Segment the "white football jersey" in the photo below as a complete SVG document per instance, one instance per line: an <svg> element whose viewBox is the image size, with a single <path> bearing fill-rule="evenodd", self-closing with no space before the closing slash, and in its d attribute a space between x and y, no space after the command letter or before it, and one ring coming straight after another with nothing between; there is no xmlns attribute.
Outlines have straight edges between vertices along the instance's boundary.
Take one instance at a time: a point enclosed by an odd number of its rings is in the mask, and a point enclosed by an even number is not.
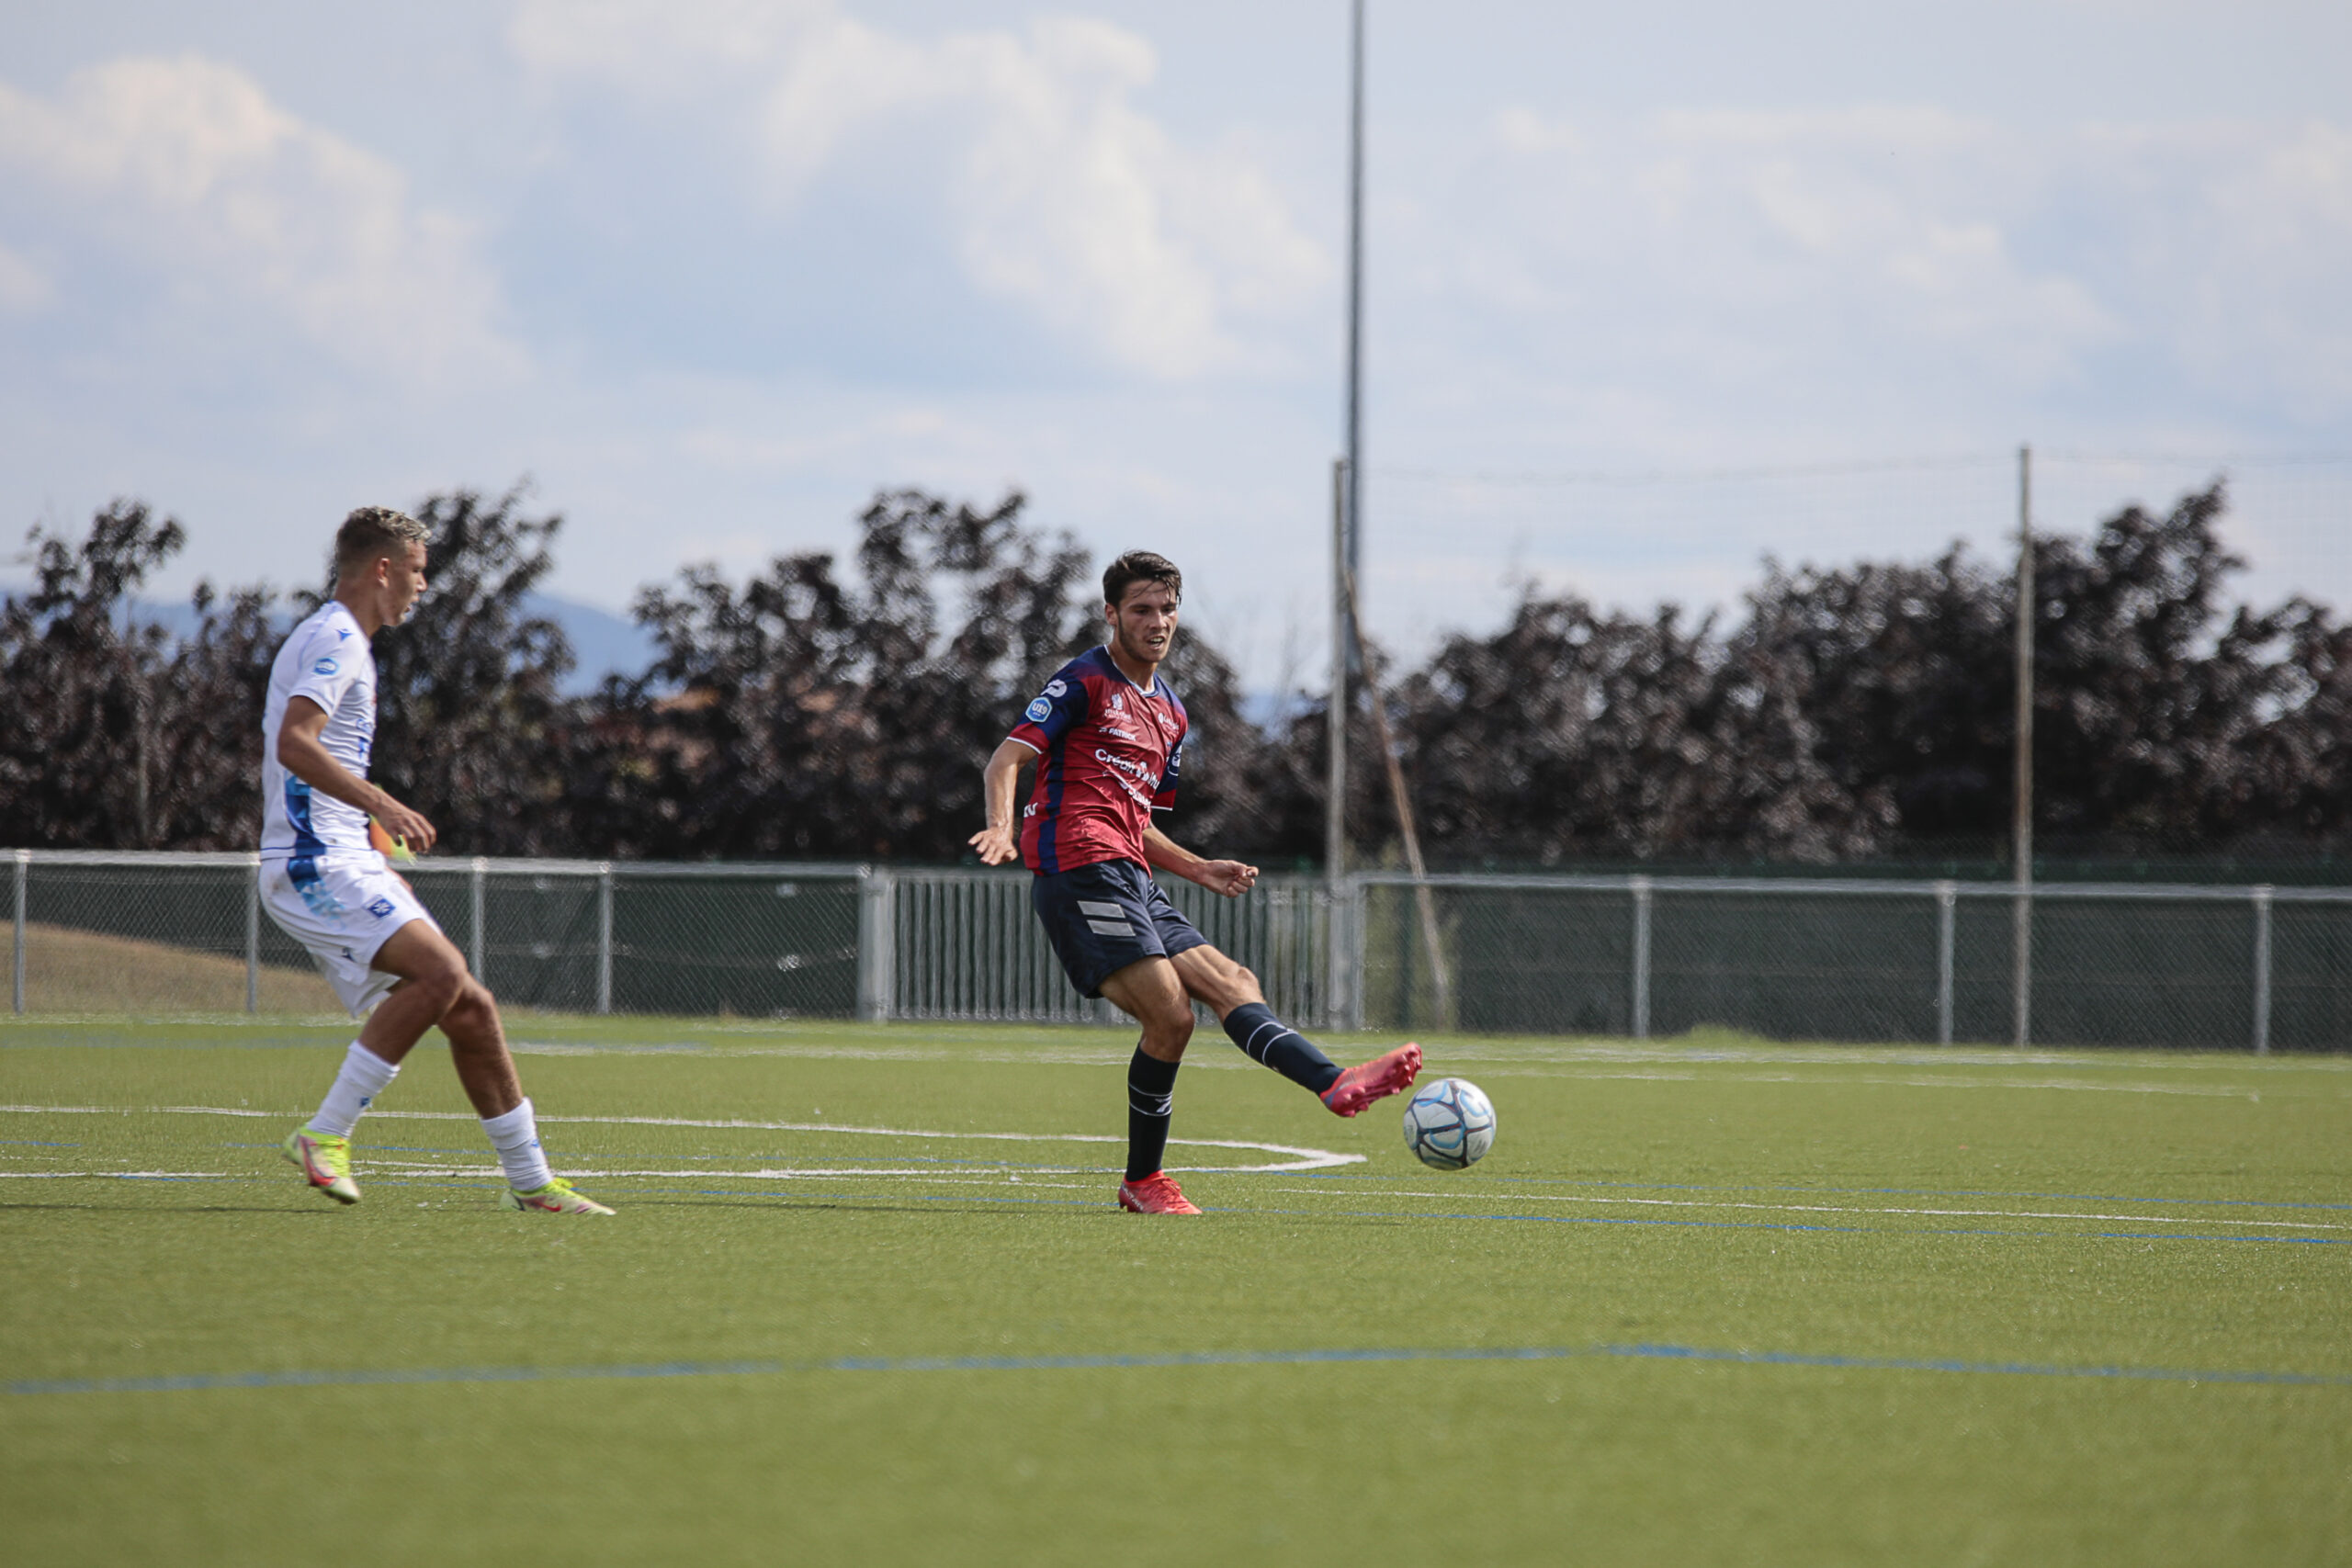
<svg viewBox="0 0 2352 1568"><path fill-rule="evenodd" d="M273 663L264 716L264 812L261 852L266 858L314 856L331 851L368 850L368 818L360 809L316 792L284 767L277 755L277 740L291 698L304 696L330 716L321 738L325 750L350 773L363 779L368 775L377 719L377 669L369 641L345 605L332 600L292 630Z"/></svg>

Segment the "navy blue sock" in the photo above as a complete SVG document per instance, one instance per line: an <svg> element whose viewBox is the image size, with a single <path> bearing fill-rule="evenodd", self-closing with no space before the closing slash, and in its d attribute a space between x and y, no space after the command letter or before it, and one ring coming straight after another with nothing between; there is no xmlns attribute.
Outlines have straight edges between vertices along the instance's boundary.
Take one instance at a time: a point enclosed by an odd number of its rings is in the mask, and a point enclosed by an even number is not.
<svg viewBox="0 0 2352 1568"><path fill-rule="evenodd" d="M1340 1077L1340 1069L1309 1041L1277 1020L1266 1003L1249 1003L1232 1010L1224 1020L1224 1029L1247 1055L1320 1095Z"/></svg>
<svg viewBox="0 0 2352 1568"><path fill-rule="evenodd" d="M1126 1180L1136 1181L1160 1171L1172 1115L1172 1089L1180 1064L1151 1057L1138 1046L1131 1061L1128 1079L1130 1146L1125 1173Z"/></svg>

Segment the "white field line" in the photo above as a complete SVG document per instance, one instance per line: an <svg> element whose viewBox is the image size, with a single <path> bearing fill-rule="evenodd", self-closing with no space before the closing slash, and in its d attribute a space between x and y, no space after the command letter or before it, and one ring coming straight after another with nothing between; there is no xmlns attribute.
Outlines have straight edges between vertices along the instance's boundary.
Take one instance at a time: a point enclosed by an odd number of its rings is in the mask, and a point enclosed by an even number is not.
<svg viewBox="0 0 2352 1568"><path fill-rule="evenodd" d="M1499 1078L1549 1078L1687 1082L1800 1084L1819 1088L1856 1086L1936 1089L1990 1089L2179 1095L2260 1101L2260 1091L2229 1087L2083 1082L2054 1079L1824 1077L1786 1073L1702 1072L1697 1069L1658 1071L1498 1066L1481 1075Z"/></svg>
<svg viewBox="0 0 2352 1568"><path fill-rule="evenodd" d="M627 1116L542 1116L541 1123L672 1127L716 1130L780 1131L951 1141L1069 1142L1125 1145L1125 1135L915 1130L821 1122ZM1216 1168L1228 1171L1277 1172L1318 1169L1366 1162L1363 1155L1255 1141L1175 1138L1170 1145L1262 1152L1290 1157L1279 1163ZM123 1115L145 1113L202 1115L268 1119L299 1116L302 1113L196 1106L169 1106L137 1109L83 1106L0 1105L0 1113ZM464 1122L477 1121L470 1113L376 1111L370 1118Z"/></svg>
<svg viewBox="0 0 2352 1568"><path fill-rule="evenodd" d="M1614 1206L1623 1205L1713 1210L1741 1210L1770 1213L2088 1221L2155 1224L2226 1224L2302 1230L2347 1230L2352 1224L2314 1221L2216 1220L2211 1215L2188 1217L2089 1213L1757 1202L1752 1201L1643 1198L1512 1193L1501 1201ZM1381 1190L1382 1196L1463 1201L1459 1192ZM1283 1192L1333 1195L1334 1188L1275 1190Z"/></svg>
<svg viewBox="0 0 2352 1568"><path fill-rule="evenodd" d="M771 1168L753 1169L711 1168L664 1169L597 1168L560 1162L564 1176L597 1179L632 1178L709 1180L780 1180L882 1178L921 1179L943 1184L998 1186L1012 1185L1092 1190L1092 1183L1055 1182L1039 1178L1096 1174L1085 1168L1037 1168L1022 1172L993 1175L963 1175L943 1172L935 1168ZM497 1167L461 1167L369 1160L359 1173L383 1177L428 1175L489 1179L502 1177ZM1267 1168L1202 1167L1174 1168L1223 1174L1261 1170Z"/></svg>

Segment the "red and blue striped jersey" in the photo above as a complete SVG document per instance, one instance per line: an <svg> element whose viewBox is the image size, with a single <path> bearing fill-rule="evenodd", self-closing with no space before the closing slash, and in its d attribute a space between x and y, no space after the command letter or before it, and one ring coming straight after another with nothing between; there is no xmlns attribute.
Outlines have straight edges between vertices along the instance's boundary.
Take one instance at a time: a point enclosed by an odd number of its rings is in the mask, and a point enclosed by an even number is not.
<svg viewBox="0 0 2352 1568"><path fill-rule="evenodd" d="M1127 860L1148 867L1143 841L1153 810L1171 807L1188 722L1184 708L1164 680L1156 676L1148 691L1127 679L1101 646L1065 665L1029 705L1010 737L1041 754L1032 795L1023 812L1019 845L1025 864L1041 875L1111 860Z"/></svg>

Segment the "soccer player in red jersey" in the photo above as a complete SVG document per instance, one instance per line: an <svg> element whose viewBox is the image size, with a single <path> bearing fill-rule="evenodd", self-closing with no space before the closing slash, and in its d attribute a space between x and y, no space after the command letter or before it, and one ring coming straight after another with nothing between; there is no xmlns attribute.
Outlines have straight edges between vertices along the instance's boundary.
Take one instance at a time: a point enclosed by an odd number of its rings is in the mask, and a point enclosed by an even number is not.
<svg viewBox="0 0 2352 1568"><path fill-rule="evenodd" d="M986 826L968 840L988 865L1019 858L1034 872L1033 902L1067 974L1083 996L1106 998L1139 1021L1143 1035L1129 1067L1129 1154L1117 1201L1136 1213L1199 1213L1162 1168L1177 1070L1193 1029L1193 1000L1207 1005L1245 1054L1315 1092L1334 1113L1351 1117L1373 1101L1409 1087L1420 1068L1420 1048L1411 1043L1344 1072L1309 1041L1276 1019L1250 971L1207 943L1153 879L1155 867L1235 898L1253 887L1259 868L1236 861L1205 859L1177 845L1151 823L1151 813L1171 807L1188 719L1181 701L1158 672L1176 636L1182 577L1166 558L1139 549L1120 556L1103 575L1105 643L1062 667L985 764ZM1012 810L1019 771L1035 759L1038 773L1016 838Z"/></svg>

